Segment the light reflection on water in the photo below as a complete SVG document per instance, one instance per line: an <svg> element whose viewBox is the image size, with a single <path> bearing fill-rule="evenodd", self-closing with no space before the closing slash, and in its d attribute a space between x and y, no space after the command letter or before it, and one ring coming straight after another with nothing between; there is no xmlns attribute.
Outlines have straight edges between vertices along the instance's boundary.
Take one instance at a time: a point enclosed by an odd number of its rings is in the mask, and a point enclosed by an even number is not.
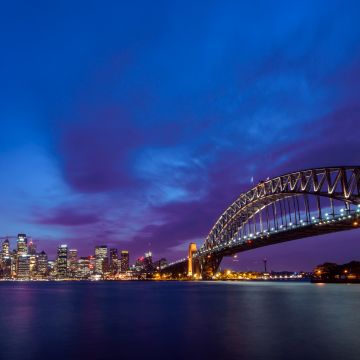
<svg viewBox="0 0 360 360"><path fill-rule="evenodd" d="M360 359L360 313L360 285L317 285L306 283L239 282L147 282L51 283L31 283L1 282L0 287L0 330L0 359L43 359L142 359L146 358L157 359L296 359Z"/></svg>

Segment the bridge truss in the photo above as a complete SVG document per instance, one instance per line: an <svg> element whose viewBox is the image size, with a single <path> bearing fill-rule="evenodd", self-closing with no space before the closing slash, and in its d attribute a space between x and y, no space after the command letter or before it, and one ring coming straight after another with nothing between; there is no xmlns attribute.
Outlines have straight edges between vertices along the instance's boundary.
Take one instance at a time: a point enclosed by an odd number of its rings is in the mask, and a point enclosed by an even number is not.
<svg viewBox="0 0 360 360"><path fill-rule="evenodd" d="M329 167L310 169L294 172L261 182L250 190L240 195L223 213L216 222L207 236L203 245L193 256L202 275L215 272L220 263L223 256L230 256L239 252L276 243L338 231L356 228L360 221L360 167L345 166L347 167Z"/></svg>

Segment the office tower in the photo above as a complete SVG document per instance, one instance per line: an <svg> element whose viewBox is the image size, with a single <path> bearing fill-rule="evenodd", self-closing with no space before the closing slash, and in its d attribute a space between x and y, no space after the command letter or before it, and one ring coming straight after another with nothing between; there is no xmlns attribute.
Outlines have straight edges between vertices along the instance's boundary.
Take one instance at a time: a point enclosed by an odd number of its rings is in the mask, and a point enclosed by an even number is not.
<svg viewBox="0 0 360 360"><path fill-rule="evenodd" d="M118 270L118 249L114 248L111 248L110 251L110 271L112 274L116 274Z"/></svg>
<svg viewBox="0 0 360 360"><path fill-rule="evenodd" d="M33 255L37 254L36 253L36 244L31 240L30 239L28 246L28 254Z"/></svg>
<svg viewBox="0 0 360 360"><path fill-rule="evenodd" d="M147 253L145 253L144 260L144 268L145 272L150 272L154 271L154 268L152 258L152 254L150 251Z"/></svg>
<svg viewBox="0 0 360 360"><path fill-rule="evenodd" d="M10 252L11 264L11 277L15 277L16 276L17 268L17 252L16 250L12 250L14 251Z"/></svg>
<svg viewBox="0 0 360 360"><path fill-rule="evenodd" d="M125 272L129 270L129 252L126 250L122 250L120 256L120 270L121 272Z"/></svg>
<svg viewBox="0 0 360 360"><path fill-rule="evenodd" d="M1 254L3 258L5 257L9 257L10 255L10 249L9 240L7 239L5 239L2 244L2 254Z"/></svg>
<svg viewBox="0 0 360 360"><path fill-rule="evenodd" d="M19 255L18 257L17 276L18 279L29 279L30 277L30 255Z"/></svg>
<svg viewBox="0 0 360 360"><path fill-rule="evenodd" d="M39 253L37 261L37 275L41 277L46 277L48 274L49 273L48 268L48 259L47 254L43 251L40 253Z"/></svg>
<svg viewBox="0 0 360 360"><path fill-rule="evenodd" d="M57 274L59 278L66 278L68 274L68 268L67 264L68 260L68 246L66 245L61 245L58 247L57 260Z"/></svg>
<svg viewBox="0 0 360 360"><path fill-rule="evenodd" d="M103 275L108 269L107 263L108 261L107 250L107 246L106 245L102 245L100 246L96 246L95 249L95 274L98 275Z"/></svg>
<svg viewBox="0 0 360 360"><path fill-rule="evenodd" d="M28 254L27 239L26 234L18 234L17 241L17 255L19 256L23 255L27 255Z"/></svg>
<svg viewBox="0 0 360 360"><path fill-rule="evenodd" d="M35 254L31 255L29 253L28 257L29 255L30 271L30 276L33 277L36 275L37 265L37 256Z"/></svg>
<svg viewBox="0 0 360 360"><path fill-rule="evenodd" d="M90 277L92 271L91 268L90 257L80 257L78 261L77 271L76 273L76 277L82 279L86 279Z"/></svg>
<svg viewBox="0 0 360 360"><path fill-rule="evenodd" d="M12 263L11 261L11 257L9 256L3 256L2 259L1 269L2 277L6 279L10 279L12 275L11 268Z"/></svg>
<svg viewBox="0 0 360 360"><path fill-rule="evenodd" d="M78 251L75 249L70 249L69 252L69 273L70 277L75 277L77 272L78 258Z"/></svg>

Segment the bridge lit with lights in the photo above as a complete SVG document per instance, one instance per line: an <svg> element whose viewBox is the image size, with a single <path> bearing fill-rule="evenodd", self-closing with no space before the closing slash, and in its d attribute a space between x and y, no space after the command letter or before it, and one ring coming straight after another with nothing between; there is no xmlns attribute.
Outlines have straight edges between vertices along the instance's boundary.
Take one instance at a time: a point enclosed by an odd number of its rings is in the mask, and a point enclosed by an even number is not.
<svg viewBox="0 0 360 360"><path fill-rule="evenodd" d="M241 194L223 213L215 223L205 240L203 245L197 250L195 244L190 244L188 257L169 264L163 271L169 273L186 274L191 277L209 279L214 276L224 256L232 256L240 252L274 244L319 235L353 229L360 227L360 167L343 166L345 167L329 167L303 170L287 174L261 182L247 192Z"/></svg>

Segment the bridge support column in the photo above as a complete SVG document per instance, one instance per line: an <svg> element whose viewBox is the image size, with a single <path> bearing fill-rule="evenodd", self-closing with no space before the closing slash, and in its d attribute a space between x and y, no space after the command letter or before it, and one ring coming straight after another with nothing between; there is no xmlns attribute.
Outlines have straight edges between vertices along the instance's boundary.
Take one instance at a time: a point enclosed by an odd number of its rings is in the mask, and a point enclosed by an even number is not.
<svg viewBox="0 0 360 360"><path fill-rule="evenodd" d="M195 243L191 243L189 244L188 253L188 276L191 277L195 274L195 259L193 258L193 254L196 253L197 249L197 247Z"/></svg>

